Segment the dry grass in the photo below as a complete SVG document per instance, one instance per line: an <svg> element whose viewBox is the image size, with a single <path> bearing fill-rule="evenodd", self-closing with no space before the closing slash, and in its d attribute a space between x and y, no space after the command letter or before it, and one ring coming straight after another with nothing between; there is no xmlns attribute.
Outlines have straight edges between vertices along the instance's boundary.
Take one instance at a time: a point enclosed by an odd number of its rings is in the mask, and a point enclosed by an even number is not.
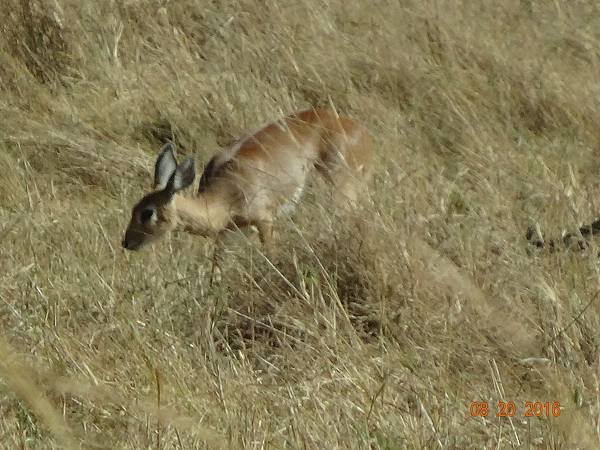
<svg viewBox="0 0 600 450"><path fill-rule="evenodd" d="M537 221L549 235L591 220L598 211L600 128L600 9L594 1L393 1L348 2L340 0L252 1L5 0L0 8L0 303L2 338L0 349L0 441L5 448L377 448L599 448L599 310L600 276L597 252L528 253L524 235L527 225ZM172 138L201 161L245 131L295 109L330 103L367 124L377 137L377 172L371 184L372 201L351 215L330 212L326 202L309 199L293 220L280 222L281 244L273 264L263 257L252 238L232 237L221 283L208 288L209 241L177 234L138 254L124 254L119 245L131 205L148 186L151 163L164 138ZM525 401L562 402L560 418L525 418ZM514 401L520 408L513 419L495 417L499 400ZM488 401L493 412L486 418L471 418L468 407L474 401Z"/></svg>

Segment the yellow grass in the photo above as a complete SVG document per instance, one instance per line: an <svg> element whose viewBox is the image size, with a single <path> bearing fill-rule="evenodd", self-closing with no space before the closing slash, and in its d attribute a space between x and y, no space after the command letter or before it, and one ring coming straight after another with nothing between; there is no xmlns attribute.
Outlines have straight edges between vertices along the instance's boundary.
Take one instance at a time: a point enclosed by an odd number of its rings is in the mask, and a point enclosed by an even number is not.
<svg viewBox="0 0 600 450"><path fill-rule="evenodd" d="M535 222L551 237L593 219L598 211L600 127L600 10L596 2L479 1L205 0L4 0L0 6L0 279L0 445L5 448L289 448L332 449L599 448L599 263L596 251L543 253L529 251L523 234ZM124 253L119 245L133 203L148 189L154 158L165 139L176 139L182 155L195 153L201 166L217 149L265 122L310 105L332 105L368 125L377 139L377 161L368 201L352 214L331 210L324 196L312 192L295 216L277 224L282 237L272 262L264 257L252 234L231 237L220 283L209 287L211 241L178 233L136 254ZM561 417L525 417L526 401L561 402ZM514 401L518 409L513 418L497 417L498 401ZM470 417L472 401L489 401L488 417Z"/></svg>

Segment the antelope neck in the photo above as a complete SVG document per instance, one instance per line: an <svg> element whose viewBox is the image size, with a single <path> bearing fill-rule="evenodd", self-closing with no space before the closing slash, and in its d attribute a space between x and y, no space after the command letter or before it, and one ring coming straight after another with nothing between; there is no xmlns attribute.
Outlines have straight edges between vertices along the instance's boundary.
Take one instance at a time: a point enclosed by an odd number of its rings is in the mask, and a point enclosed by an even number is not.
<svg viewBox="0 0 600 450"><path fill-rule="evenodd" d="M192 198L177 194L174 199L178 225L188 232L194 234L205 235L215 234L224 229L231 220L232 216L230 205L207 193L202 193Z"/></svg>

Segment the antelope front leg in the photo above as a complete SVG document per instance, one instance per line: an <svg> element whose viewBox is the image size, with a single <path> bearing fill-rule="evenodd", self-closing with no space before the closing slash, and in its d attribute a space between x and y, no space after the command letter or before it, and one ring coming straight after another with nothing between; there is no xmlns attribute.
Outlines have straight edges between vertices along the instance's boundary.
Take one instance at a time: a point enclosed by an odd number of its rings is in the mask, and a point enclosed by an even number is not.
<svg viewBox="0 0 600 450"><path fill-rule="evenodd" d="M221 277L221 270L219 262L223 251L223 236L222 232L216 235L214 241L214 246L212 258L212 262L209 283L212 287L214 279L218 279L215 281L220 281Z"/></svg>
<svg viewBox="0 0 600 450"><path fill-rule="evenodd" d="M273 229L273 225L272 221L256 221L255 225L258 231L261 244L262 244L264 253L269 257L272 253Z"/></svg>

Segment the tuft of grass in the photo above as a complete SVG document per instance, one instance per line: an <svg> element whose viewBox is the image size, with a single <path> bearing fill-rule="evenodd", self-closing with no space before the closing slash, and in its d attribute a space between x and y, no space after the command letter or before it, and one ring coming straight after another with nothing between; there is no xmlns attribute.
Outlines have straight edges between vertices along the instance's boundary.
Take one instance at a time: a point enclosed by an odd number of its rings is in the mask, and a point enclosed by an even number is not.
<svg viewBox="0 0 600 450"><path fill-rule="evenodd" d="M0 436L7 447L24 448L517 448L597 448L598 442L599 275L595 244L587 252L528 253L524 233L535 222L550 236L592 220L598 211L598 86L600 14L593 2L467 1L344 2L339 0L262 1L117 1L7 0L0 7L0 248L0 357ZM209 286L211 241L175 234L137 254L124 253L119 245L131 206L147 189L156 152L167 138L202 161L241 135L282 115L314 105L332 105L368 125L377 141L376 169L365 203L353 211L333 211L318 182L294 216L277 222L280 241L271 261L264 256L252 233L230 236L220 283ZM526 417L526 402L561 402L561 417ZM488 416L472 418L468 410L474 401L489 403ZM516 403L514 418L497 416L499 401Z"/></svg>

